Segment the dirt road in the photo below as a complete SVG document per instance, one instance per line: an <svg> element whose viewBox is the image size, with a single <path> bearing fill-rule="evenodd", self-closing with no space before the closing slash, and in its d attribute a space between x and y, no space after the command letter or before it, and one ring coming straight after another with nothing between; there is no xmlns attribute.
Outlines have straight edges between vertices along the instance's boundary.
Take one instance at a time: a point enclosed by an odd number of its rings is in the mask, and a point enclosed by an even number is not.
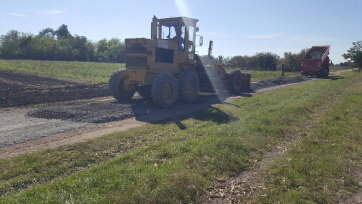
<svg viewBox="0 0 362 204"><path fill-rule="evenodd" d="M169 118L187 114L202 109L204 109L220 102L216 94L210 93L202 93L196 102L192 104L184 104L180 103L169 109L161 109L157 108L151 103L144 100L137 96L127 103L119 103L110 97L80 101L64 102L53 105L47 105L36 108L32 108L12 109L15 107L26 105L23 101L28 101L32 104L60 101L67 101L76 98L81 99L94 97L94 95L100 97L109 94L105 89L106 85L85 85L79 86L74 82L69 82L56 79L18 74L7 72L0 77L0 85L1 89L6 91L1 92L0 111L0 152L0 158L8 158L16 156L20 154L24 154L83 141L119 131L123 131L140 126L146 123L152 123ZM256 83L251 87L255 90L265 90L269 87L280 87L284 84L297 83L310 80L305 77L293 77L291 78L280 78ZM253 96L251 92L237 96L232 96L226 100L229 100L236 98ZM63 96L59 98L51 96L56 96L58 92ZM14 94L8 94L11 92L5 90L15 90ZM24 80L31 77L31 82ZM79 97L77 93L83 93ZM48 96L43 99L43 95ZM17 97L20 98L18 102Z"/></svg>

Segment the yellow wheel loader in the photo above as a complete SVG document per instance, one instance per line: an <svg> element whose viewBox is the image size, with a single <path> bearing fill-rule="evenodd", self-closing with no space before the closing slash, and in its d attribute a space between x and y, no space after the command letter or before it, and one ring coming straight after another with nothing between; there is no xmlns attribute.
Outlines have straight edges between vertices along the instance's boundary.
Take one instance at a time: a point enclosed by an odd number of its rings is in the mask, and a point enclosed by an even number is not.
<svg viewBox="0 0 362 204"><path fill-rule="evenodd" d="M117 71L113 73L109 80L109 87L111 95L119 101L123 101L131 99L136 91L141 96L146 99L152 100L155 105L161 108L167 108L172 106L179 100L186 103L193 103L197 98L200 90L213 90L225 88L235 94L239 94L242 88L248 89L250 87L241 87L242 74L238 69L228 74L221 65L214 63L211 56L212 46L212 41L210 41L209 48L209 54L206 56L199 56L195 53L196 41L196 33L199 29L196 25L198 21L197 19L182 17L159 19L154 17L151 24L151 39L142 38L126 39L126 69ZM198 42L198 46L202 46L203 37L199 37Z"/></svg>

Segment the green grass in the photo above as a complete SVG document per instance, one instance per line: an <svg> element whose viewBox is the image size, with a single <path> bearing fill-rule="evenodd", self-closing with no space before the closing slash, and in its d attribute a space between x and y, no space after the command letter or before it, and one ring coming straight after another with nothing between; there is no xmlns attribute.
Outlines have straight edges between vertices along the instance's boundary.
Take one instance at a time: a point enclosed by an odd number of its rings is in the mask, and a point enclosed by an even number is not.
<svg viewBox="0 0 362 204"><path fill-rule="evenodd" d="M23 73L41 75L54 77L59 78L66 78L82 82L89 83L108 83L109 77L114 71L121 68L125 68L125 64L109 63L80 62L53 61L22 60L0 60L0 70L5 70Z"/></svg>
<svg viewBox="0 0 362 204"><path fill-rule="evenodd" d="M361 188L362 178L357 176L361 174L362 165L361 161L362 157L362 139L361 135L362 129L362 108L362 84L361 75L357 78L352 78L353 82L331 100L333 103L319 119L316 125L312 130L308 132L308 136L297 141L291 150L269 168L268 172L265 177L267 181L266 188L258 195L269 195L261 199L262 203L344 203L351 195L351 193Z"/></svg>
<svg viewBox="0 0 362 204"><path fill-rule="evenodd" d="M281 72L280 70L274 71L264 71L248 70L244 70L240 69L241 72L244 73L249 73L252 75L251 80L252 82L256 82L264 80L272 79L274 78L281 77ZM344 70L346 70L346 67L335 66L331 66L330 68L330 72L334 72ZM291 77L300 76L300 72L285 72L285 77ZM236 68L227 68L225 69L229 72L235 69ZM348 66L347 69L349 69Z"/></svg>
<svg viewBox="0 0 362 204"><path fill-rule="evenodd" d="M184 117L171 119L157 124L150 124L127 132L117 133L95 140L0 161L0 181L1 203L181 203L193 203L202 202L199 195L215 178L233 176L251 167L273 147L300 131L295 128L311 120L318 121L318 125L310 130L307 136L295 141L296 145L292 147L287 155L271 165L265 175L267 190L259 192L253 200L266 203L281 201L288 203L333 203L344 195L351 194L359 185L352 177L353 170L360 168L362 156L361 149L360 127L355 124L361 124L360 108L362 101L361 74L349 72L340 77L314 81L258 95L207 109ZM314 115L322 109L325 113L319 119ZM341 197L331 193L337 189L342 193ZM332 101L336 101L331 107L325 106ZM343 182L335 178L344 178Z"/></svg>

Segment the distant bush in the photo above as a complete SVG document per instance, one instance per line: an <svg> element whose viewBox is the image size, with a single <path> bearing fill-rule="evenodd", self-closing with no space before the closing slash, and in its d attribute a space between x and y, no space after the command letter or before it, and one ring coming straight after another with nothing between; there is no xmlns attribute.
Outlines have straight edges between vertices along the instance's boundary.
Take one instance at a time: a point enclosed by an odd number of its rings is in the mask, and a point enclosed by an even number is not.
<svg viewBox="0 0 362 204"><path fill-rule="evenodd" d="M103 39L95 43L91 42L84 36L72 35L68 30L67 26L63 24L56 30L49 28L44 29L37 35L26 33L22 33L15 30L11 30L5 35L0 35L0 59L22 59L45 60L74 61L110 62L119 63L125 63L125 45L119 38L112 38L111 40Z"/></svg>
<svg viewBox="0 0 362 204"><path fill-rule="evenodd" d="M300 71L301 60L309 49L302 49L299 53L295 54L290 52L285 52L283 58L273 53L269 52L257 53L251 57L246 55L242 56L238 55L239 56L229 57L219 56L214 59L218 62L222 64L227 67L234 68L239 68L245 70L262 70L275 71L281 67L283 63L286 71L292 72Z"/></svg>

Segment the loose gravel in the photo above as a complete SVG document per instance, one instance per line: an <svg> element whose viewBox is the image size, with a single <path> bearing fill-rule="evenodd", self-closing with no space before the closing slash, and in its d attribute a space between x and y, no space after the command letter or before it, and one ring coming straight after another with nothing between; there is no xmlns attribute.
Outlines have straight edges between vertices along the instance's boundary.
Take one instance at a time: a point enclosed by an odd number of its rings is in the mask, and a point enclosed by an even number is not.
<svg viewBox="0 0 362 204"><path fill-rule="evenodd" d="M138 120L142 121L142 117L148 115L156 117L158 113L166 111L156 107L150 102L146 101L136 95L134 98L127 103L122 103L116 102L113 98L101 101L94 100L70 102L37 108L7 111L0 112L0 147L8 146L48 136L73 130L91 125L123 120L134 117ZM252 92L256 92L261 89L284 84L302 82L310 79L306 77L291 77L287 78L278 78L271 80L261 81L251 85ZM194 109L198 106L203 107L207 104L218 102L218 98L216 94L212 93L201 93L196 102L192 104L178 104L170 109L169 115L180 109Z"/></svg>
<svg viewBox="0 0 362 204"><path fill-rule="evenodd" d="M89 125L89 123L85 123L81 122L75 123L70 121L62 120L50 119L46 119L30 117L28 115L29 112L35 111L35 109L24 109L20 110L0 112L0 147L8 146L40 138L45 137L58 133L76 129Z"/></svg>
<svg viewBox="0 0 362 204"><path fill-rule="evenodd" d="M285 84L298 83L309 80L311 79L305 76L298 76L296 77L279 77L274 79L261 81L256 83L252 83L251 85L251 89L255 91L261 89L276 86Z"/></svg>

